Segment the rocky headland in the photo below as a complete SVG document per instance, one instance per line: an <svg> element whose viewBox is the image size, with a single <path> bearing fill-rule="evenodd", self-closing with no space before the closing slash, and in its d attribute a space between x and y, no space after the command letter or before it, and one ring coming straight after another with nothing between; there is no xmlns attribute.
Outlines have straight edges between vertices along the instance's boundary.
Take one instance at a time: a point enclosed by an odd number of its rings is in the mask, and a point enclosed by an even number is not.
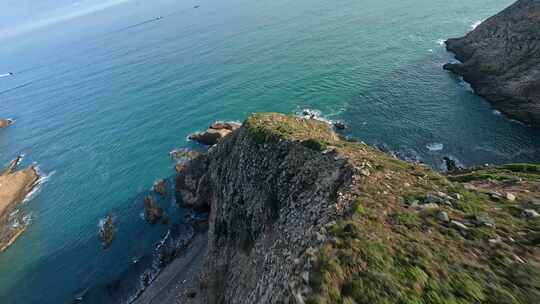
<svg viewBox="0 0 540 304"><path fill-rule="evenodd" d="M228 135L233 131L239 128L240 126L239 124L232 122L214 122L206 131L202 132L195 133L189 136L189 140L193 140L205 145L213 145L217 143L221 139Z"/></svg>
<svg viewBox="0 0 540 304"><path fill-rule="evenodd" d="M10 214L15 211L17 207L34 188L39 180L39 176L35 168L31 166L21 170L16 170L22 158L18 157L10 163L9 167L4 172L0 173L0 252L4 250L12 244L24 231L26 226L21 224L17 225L10 225Z"/></svg>
<svg viewBox="0 0 540 304"><path fill-rule="evenodd" d="M446 41L447 49L455 54L460 63L447 63L444 68L457 74L463 76L464 80L470 83L476 93L491 102L497 109L511 117L533 126L540 127L540 0L519 0L498 14L483 22L471 32L461 38L453 38Z"/></svg>
<svg viewBox="0 0 540 304"><path fill-rule="evenodd" d="M455 171L449 175L443 175L423 165L405 162L363 143L342 139L325 122L272 113L251 115L241 127L233 131L204 153L184 163L178 172L176 183L177 201L182 205L210 211L207 251L201 265L198 282L187 289L182 287L186 279L178 283L177 302L190 303L393 303L399 300L408 303L538 303L540 297L540 165L520 164Z"/></svg>

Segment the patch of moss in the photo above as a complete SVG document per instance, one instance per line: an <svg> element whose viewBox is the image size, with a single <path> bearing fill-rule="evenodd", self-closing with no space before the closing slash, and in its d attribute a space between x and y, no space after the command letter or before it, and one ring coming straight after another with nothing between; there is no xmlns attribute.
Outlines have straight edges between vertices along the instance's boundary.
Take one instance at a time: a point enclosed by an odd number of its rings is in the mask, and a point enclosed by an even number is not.
<svg viewBox="0 0 540 304"><path fill-rule="evenodd" d="M321 151L325 150L328 146L328 145L325 141L314 139L309 139L302 141L302 145L303 145L306 147L316 151Z"/></svg>
<svg viewBox="0 0 540 304"><path fill-rule="evenodd" d="M367 211L362 204L363 203L359 200L356 200L354 204L354 210L355 214L359 216L363 216L366 215Z"/></svg>
<svg viewBox="0 0 540 304"><path fill-rule="evenodd" d="M527 173L540 174L540 165L536 164L531 164L517 163L515 164L509 164L501 166L501 168L509 170L513 172Z"/></svg>
<svg viewBox="0 0 540 304"><path fill-rule="evenodd" d="M291 115L287 115L276 113L257 113L248 117L244 125L249 133L256 142L260 144L266 142L276 141L280 139L285 139L315 142L326 142L337 141L338 137L329 125L324 122L312 119L304 119Z"/></svg>

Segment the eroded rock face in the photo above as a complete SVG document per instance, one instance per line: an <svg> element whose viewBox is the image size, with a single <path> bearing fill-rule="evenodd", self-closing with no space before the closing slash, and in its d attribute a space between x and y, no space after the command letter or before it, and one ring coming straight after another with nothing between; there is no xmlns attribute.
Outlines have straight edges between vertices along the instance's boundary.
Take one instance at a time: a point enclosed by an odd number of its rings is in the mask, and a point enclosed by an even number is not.
<svg viewBox="0 0 540 304"><path fill-rule="evenodd" d="M495 107L511 117L536 127L540 126L540 0L520 0L498 14L488 19L464 37L446 40L447 49L453 52L462 63L445 64L444 68L462 76L465 80L471 84L476 93L484 97L493 103Z"/></svg>
<svg viewBox="0 0 540 304"><path fill-rule="evenodd" d="M338 198L339 189L350 182L351 170L344 161L335 159L331 153L325 154L307 147L302 142L284 141L267 144L258 143L245 127L227 137L205 155L186 164L177 176L178 196L184 206L194 206L200 208L211 208L209 224L209 250L202 282L208 288L203 293L208 296L208 303L288 303L293 297L289 284L302 279L300 275L304 270L304 261L295 264L294 260L302 256L310 247L320 243L326 225L343 211ZM237 288L238 282L242 282L242 288ZM323 124L314 120L312 124Z"/></svg>
<svg viewBox="0 0 540 304"><path fill-rule="evenodd" d="M25 169L17 171L16 169L22 157L19 157L11 162L7 170L0 174L0 251L4 250L15 241L18 236L20 236L25 229L25 225L20 225L17 227L9 227L9 214L15 210L20 202L32 191L39 181L39 176L35 168L31 166Z"/></svg>
<svg viewBox="0 0 540 304"><path fill-rule="evenodd" d="M208 211L210 207L209 202L210 189L209 189L207 172L208 168L208 159L206 155L200 155L200 156L182 164L178 164L176 167L177 174L175 183L177 203L182 207L189 208L193 208L199 211Z"/></svg>
<svg viewBox="0 0 540 304"><path fill-rule="evenodd" d="M240 126L239 124L228 122L214 122L205 132L197 133L190 135L189 139L199 142L206 145L213 145L217 143L221 139L228 135L233 131L239 128Z"/></svg>
<svg viewBox="0 0 540 304"><path fill-rule="evenodd" d="M7 127L11 125L12 123L13 125L13 121L9 119L0 119L0 129L6 128Z"/></svg>

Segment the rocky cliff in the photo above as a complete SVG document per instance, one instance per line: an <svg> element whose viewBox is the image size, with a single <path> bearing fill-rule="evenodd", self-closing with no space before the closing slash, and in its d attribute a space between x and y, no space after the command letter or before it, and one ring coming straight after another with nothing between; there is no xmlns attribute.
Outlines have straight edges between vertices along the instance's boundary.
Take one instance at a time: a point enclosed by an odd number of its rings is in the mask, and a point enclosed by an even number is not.
<svg viewBox="0 0 540 304"><path fill-rule="evenodd" d="M463 63L445 64L444 68L462 76L465 80L471 84L476 93L484 97L493 103L495 107L510 116L531 125L540 126L540 0L520 0L498 14L488 19L463 38L449 39L446 43L447 49L456 54L456 58Z"/></svg>
<svg viewBox="0 0 540 304"><path fill-rule="evenodd" d="M364 144L340 139L328 125L319 121L272 113L251 115L241 127L222 139L206 153L181 166L177 179L178 202L184 205L210 210L208 251L200 279L200 288L187 303L515 303L535 303L540 301L540 193L540 167L533 165L516 165L467 171L448 177L443 176L422 165L403 162Z"/></svg>
<svg viewBox="0 0 540 304"><path fill-rule="evenodd" d="M23 200L27 194L31 192L39 180L39 176L34 167L31 166L25 169L16 171L16 169L22 157L19 157L12 161L7 170L0 173L0 252L4 250L14 242L24 231L26 227L21 222L14 226L10 221L12 217L11 214Z"/></svg>

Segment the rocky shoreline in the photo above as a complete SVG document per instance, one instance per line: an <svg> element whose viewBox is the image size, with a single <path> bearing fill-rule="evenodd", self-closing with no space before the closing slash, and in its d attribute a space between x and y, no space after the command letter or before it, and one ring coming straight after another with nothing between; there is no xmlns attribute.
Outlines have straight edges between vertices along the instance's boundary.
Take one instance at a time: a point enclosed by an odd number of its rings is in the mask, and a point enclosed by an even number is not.
<svg viewBox="0 0 540 304"><path fill-rule="evenodd" d="M10 163L9 167L5 171L0 174L0 252L6 249L25 231L26 227L24 224L10 225L10 214L16 210L18 206L31 191L36 187L40 177L36 169L33 165L21 170L16 169L23 157L18 157Z"/></svg>
<svg viewBox="0 0 540 304"><path fill-rule="evenodd" d="M534 0L519 0L498 14L486 20L464 37L448 39L446 43L447 49L455 54L460 63L448 63L443 68L463 77L472 87L477 94L484 97L493 104L495 108L509 116L529 125L540 127L540 7L540 1Z"/></svg>
<svg viewBox="0 0 540 304"><path fill-rule="evenodd" d="M190 303L385 303L397 298L425 302L434 297L468 302L500 300L502 295L518 302L537 302L540 298L536 283L529 284L540 272L540 253L537 244L540 231L540 166L524 164L453 170L447 175L442 175L421 164L405 162L364 144L342 139L325 122L272 113L251 115L242 126L223 137L205 153L194 153L193 158L180 164L176 180L177 202L185 207L210 211L207 250L196 280L182 288L183 281L174 283L178 302ZM167 303L173 303L170 288L161 288L158 297ZM520 278L510 277L517 270ZM480 266L471 270L470 263Z"/></svg>

